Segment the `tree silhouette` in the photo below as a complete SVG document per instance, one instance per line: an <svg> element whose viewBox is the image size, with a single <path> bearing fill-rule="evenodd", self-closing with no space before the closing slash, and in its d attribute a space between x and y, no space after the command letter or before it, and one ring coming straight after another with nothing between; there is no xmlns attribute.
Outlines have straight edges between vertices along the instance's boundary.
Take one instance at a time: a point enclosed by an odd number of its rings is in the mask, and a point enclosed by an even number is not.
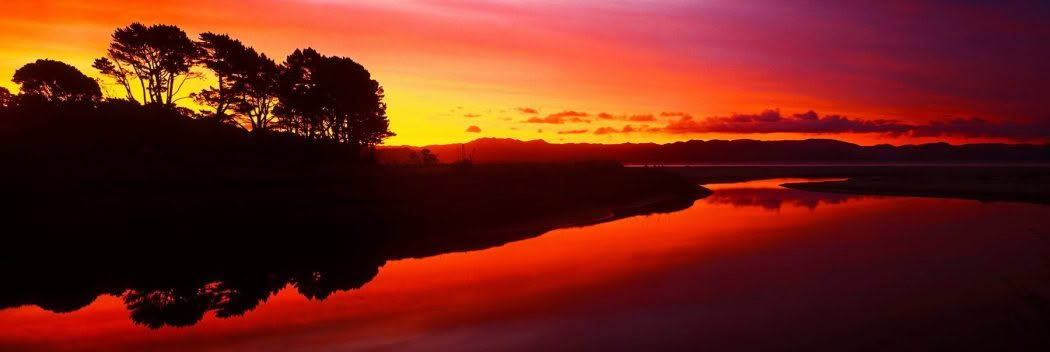
<svg viewBox="0 0 1050 352"><path fill-rule="evenodd" d="M321 65L323 57L313 49L297 50L286 58L280 78L278 92L279 102L274 112L282 119L283 128L293 133L312 139L319 139L323 138L321 111L324 97L320 87L312 83L314 75Z"/></svg>
<svg viewBox="0 0 1050 352"><path fill-rule="evenodd" d="M94 61L92 67L98 70L104 75L112 78L126 90L126 99L133 102L135 99L129 78L132 74L119 63L115 63L106 58L99 58Z"/></svg>
<svg viewBox="0 0 1050 352"><path fill-rule="evenodd" d="M218 81L218 86L195 95L196 101L214 108L217 117L224 120L228 110L235 112L234 118L243 117L243 124L247 124L254 131L269 130L276 117L271 113L277 99L276 92L280 68L273 60L225 34L203 33L199 45L204 54L200 62L214 73Z"/></svg>
<svg viewBox="0 0 1050 352"><path fill-rule="evenodd" d="M348 58L322 56L313 49L295 50L285 61L279 84L278 95L279 102L274 113L281 118L286 129L292 132L314 140L350 145L358 149L371 148L394 134L389 131L389 122L386 115L383 89L364 67Z"/></svg>
<svg viewBox="0 0 1050 352"><path fill-rule="evenodd" d="M115 30L106 56L95 61L93 66L105 75L114 78L116 82L124 87L131 101L133 97L131 82L134 78L138 80L144 103L156 103L169 106L173 105L186 80L197 76L190 72L197 57L201 56L201 50L180 28L170 25L158 25L146 26L140 23L134 23L126 27Z"/></svg>
<svg viewBox="0 0 1050 352"><path fill-rule="evenodd" d="M21 94L32 97L38 97L52 103L77 102L98 102L102 97L101 91L96 81L88 77L72 66L58 61L41 59L24 66L17 70L12 81L21 86Z"/></svg>
<svg viewBox="0 0 1050 352"><path fill-rule="evenodd" d="M238 141L229 145L243 152L255 147L237 144L248 140L220 122L241 127L252 132L273 131L267 138L257 139L268 151L284 153L283 148L311 148L358 161L385 139L394 135L389 128L383 89L363 66L349 58L322 55L312 49L296 50L282 64L227 34L202 33L198 42L191 40L182 29L173 25L133 23L114 31L105 56L94 60L92 66L108 78L107 82L123 86L125 99L112 99L102 103L99 83L83 75L71 66L50 60L41 60L20 70L16 78L26 97L38 96L42 99L17 98L5 91L0 96L2 106L17 105L26 109L5 109L5 114L18 117L41 116L45 112L54 116L74 114L70 109L51 109L55 101L86 101L95 102L74 113L99 122L80 129L95 128L103 123L114 124L107 128L97 127L97 133L127 132L134 128L151 132L184 126L201 138L221 135ZM218 84L195 94L180 94L186 81L202 74L194 71L198 66L214 72ZM178 100L189 96L214 111L198 113L175 104ZM179 119L192 120L211 115L216 118L200 124L185 123ZM128 137L126 142L134 144L143 139ZM108 113L111 108L121 111L120 117ZM70 125L53 118L49 123ZM117 104L118 102L134 102L136 106ZM129 116L142 116L139 120L124 119ZM159 138L173 133L157 132ZM171 151L176 154L189 152Z"/></svg>
<svg viewBox="0 0 1050 352"><path fill-rule="evenodd" d="M208 293L205 288L191 287L193 286L141 291L133 290L125 294L123 299L130 313L131 320L137 323L154 329L166 326L182 327L195 325L203 318L204 314L214 306L216 297Z"/></svg>
<svg viewBox="0 0 1050 352"><path fill-rule="evenodd" d="M203 54L199 61L204 66L213 72L217 79L218 86L212 88L208 88L199 93L193 93L194 99L199 103L213 108L216 117L224 119L236 102L236 96L233 90L233 85L239 72L236 66L235 62L243 56L246 48L240 41L232 38L226 34L218 34L208 32L200 34L198 45Z"/></svg>
<svg viewBox="0 0 1050 352"><path fill-rule="evenodd" d="M277 102L277 90L280 71L278 65L264 54L260 54L250 47L239 64L243 75L234 81L234 91L238 98L234 110L246 117L253 131L264 131L269 130L276 119L276 115L272 114L273 109Z"/></svg>

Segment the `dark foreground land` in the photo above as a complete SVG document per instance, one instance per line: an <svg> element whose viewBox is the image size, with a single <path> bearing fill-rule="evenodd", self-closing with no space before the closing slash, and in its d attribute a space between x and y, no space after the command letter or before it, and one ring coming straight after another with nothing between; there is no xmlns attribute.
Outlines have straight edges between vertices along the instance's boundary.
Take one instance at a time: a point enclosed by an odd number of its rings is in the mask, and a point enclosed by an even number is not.
<svg viewBox="0 0 1050 352"><path fill-rule="evenodd" d="M700 184L734 182L773 178L841 178L845 180L791 183L784 185L789 188L812 191L858 194L935 197L969 199L985 201L1011 201L1044 204L1050 204L1050 166L1040 165L917 165L837 166L830 165L810 166L708 166L668 167L685 177Z"/></svg>
<svg viewBox="0 0 1050 352"><path fill-rule="evenodd" d="M136 322L151 327L192 325L212 310L220 317L244 314L289 284L308 298L322 299L335 292L361 287L372 279L387 260L482 249L536 236L553 229L606 221L628 216L682 210L709 192L671 172L623 167L617 164L585 163L581 164L529 164L415 168L343 167L295 170L232 170L220 168L223 172L152 171L147 174L100 172L93 178L82 172L74 177L7 178L8 200L20 207L7 215L6 248L0 267L9 290L0 290L0 309L32 304L54 312L70 312L86 306L104 293L123 297Z"/></svg>
<svg viewBox="0 0 1050 352"><path fill-rule="evenodd" d="M11 203L20 205L7 215L9 223L27 225L16 233L78 233L99 231L114 235L141 235L172 232L184 236L215 233L227 237L254 237L264 232L331 237L377 237L416 241L434 238L445 242L472 234L532 227L537 223L569 224L599 220L625 211L673 201L691 201L703 195L706 190L667 170L627 168L614 163L580 163L572 164L543 164L469 165L423 167L339 166L333 165L297 168L272 168L256 167L196 169L153 167L142 170L99 171L64 175L59 170L4 178Z"/></svg>
<svg viewBox="0 0 1050 352"><path fill-rule="evenodd" d="M617 163L587 163L472 165L465 163L419 167L380 166L371 161L367 144L314 139L286 131L247 131L217 117L202 116L167 106L113 100L65 104L21 98L17 104L0 108L0 187L6 207L0 214L4 246L0 269L7 289L0 290L0 309L33 304L58 313L81 309L103 293L123 297L137 322L153 327L192 324L210 310L221 316L244 314L281 288L291 284L310 299L366 284L387 260L486 248L539 235L555 228L612 220L619 217L685 209L706 190L669 171L626 168Z"/></svg>

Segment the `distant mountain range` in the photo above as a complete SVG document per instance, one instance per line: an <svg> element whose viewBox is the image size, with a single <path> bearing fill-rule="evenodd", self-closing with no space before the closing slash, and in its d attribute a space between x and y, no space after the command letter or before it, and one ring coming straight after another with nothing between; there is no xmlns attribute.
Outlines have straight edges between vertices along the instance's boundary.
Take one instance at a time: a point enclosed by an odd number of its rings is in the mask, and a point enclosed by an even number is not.
<svg viewBox="0 0 1050 352"><path fill-rule="evenodd" d="M463 144L433 145L424 147L392 146L379 147L379 159L385 163L410 163L417 159L410 155L428 149L436 155L441 163L455 162L465 157L479 163L504 162L561 162L607 160L630 163L715 163L780 162L839 162L843 163L922 162L1050 162L1050 145L1022 144L978 144L952 145L945 143L894 146L888 145L863 146L835 140L822 139L772 141L742 140L694 140L664 144L648 143L600 144L573 143L567 144L554 144L541 140L522 141L513 139L483 138Z"/></svg>

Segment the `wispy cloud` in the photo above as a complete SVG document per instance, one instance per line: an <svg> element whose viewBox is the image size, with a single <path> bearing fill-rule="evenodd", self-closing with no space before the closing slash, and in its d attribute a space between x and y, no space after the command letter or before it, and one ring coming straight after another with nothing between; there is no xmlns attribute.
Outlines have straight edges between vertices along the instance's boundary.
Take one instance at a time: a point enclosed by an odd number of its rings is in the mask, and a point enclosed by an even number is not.
<svg viewBox="0 0 1050 352"><path fill-rule="evenodd" d="M559 134L584 134L588 132L590 130L586 129L580 129L578 130L566 130L556 132Z"/></svg>
<svg viewBox="0 0 1050 352"><path fill-rule="evenodd" d="M598 135L615 134L617 133L622 134L627 134L641 132L658 132L662 129L649 127L648 125L644 125L637 127L630 125L626 125L619 129L612 127L602 127L596 130L595 130L594 134Z"/></svg>
<svg viewBox="0 0 1050 352"><path fill-rule="evenodd" d="M838 134L850 133L871 134L880 134L892 137L908 136L915 137L927 137L1002 138L1024 141L1047 139L1050 134L1050 122L996 122L981 118L960 118L919 123L909 123L898 120L884 119L862 119L836 115L821 116L813 111L785 116L777 110L768 110L758 114L738 114L722 117L709 117L702 119L694 119L691 115L678 113L664 116L679 116L678 119L670 121L661 131L675 134L704 133L762 134L769 133Z"/></svg>
<svg viewBox="0 0 1050 352"><path fill-rule="evenodd" d="M526 120L523 122L530 123L562 124L567 123L589 123L592 121L584 118L590 115L588 113L573 111L565 111L558 113L552 114L545 117L534 117Z"/></svg>
<svg viewBox="0 0 1050 352"><path fill-rule="evenodd" d="M598 119L602 120L623 121L648 122L656 121L656 117L651 114L625 115L615 115L604 112L595 115Z"/></svg>
<svg viewBox="0 0 1050 352"><path fill-rule="evenodd" d="M593 121L582 117L593 117L595 123L618 121L639 122L655 122L666 121L666 125L658 126L628 124L618 128L613 126L602 126L595 129L577 129L561 131L558 134L581 134L589 132L598 135L641 133L659 133L683 135L720 133L729 134L754 134L791 133L821 135L854 134L875 134L889 138L918 137L1000 138L1021 141L1047 140L1050 135L1050 122L1002 122L981 118L957 118L921 123L914 123L893 119L870 119L854 118L836 114L821 115L813 111L787 115L778 110L767 110L759 113L697 118L686 112L661 112L657 114L618 115L606 113L591 114L577 111L567 111L542 117L535 117L523 122L556 124L573 123L589 123Z"/></svg>

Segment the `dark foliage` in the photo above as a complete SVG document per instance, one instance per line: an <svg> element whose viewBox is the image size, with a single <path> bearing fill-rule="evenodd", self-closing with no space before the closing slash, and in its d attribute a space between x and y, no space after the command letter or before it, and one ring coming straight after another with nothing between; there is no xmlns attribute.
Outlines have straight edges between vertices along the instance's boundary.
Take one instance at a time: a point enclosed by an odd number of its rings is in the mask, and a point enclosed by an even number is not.
<svg viewBox="0 0 1050 352"><path fill-rule="evenodd" d="M0 87L0 109L5 109L10 107L14 105L15 103L16 96L11 93L8 89L4 87Z"/></svg>
<svg viewBox="0 0 1050 352"><path fill-rule="evenodd" d="M213 115L221 120L226 120L230 111L237 101L233 86L237 76L241 74L241 70L237 66L237 62L245 53L247 48L239 41L225 34L201 33L198 45L202 50L203 54L199 61L204 67L212 71L216 78L218 85L193 94L194 100L203 105L208 106L214 109Z"/></svg>
<svg viewBox="0 0 1050 352"><path fill-rule="evenodd" d="M271 112L277 101L277 86L280 68L273 60L225 34L203 33L198 44L205 54L199 61L217 77L218 85L193 95L195 100L214 109L214 116L220 120L233 122L239 125L248 125L251 130L264 132L272 130L276 118Z"/></svg>
<svg viewBox="0 0 1050 352"><path fill-rule="evenodd" d="M40 99L52 104L75 103L93 103L101 100L102 94L96 81L88 77L72 66L58 61L41 59L17 69L12 80L21 86L21 94L28 99ZM6 89L0 93L0 103L5 107L10 105L13 99Z"/></svg>
<svg viewBox="0 0 1050 352"><path fill-rule="evenodd" d="M279 102L274 111L281 119L281 125L286 130L313 140L348 144L362 148L371 148L394 134L388 130L389 123L386 114L386 105L382 101L384 93L382 88L361 65L348 58L324 56L312 49L297 50L286 59L281 76L277 95Z"/></svg>
<svg viewBox="0 0 1050 352"><path fill-rule="evenodd" d="M165 105L173 105L186 80L195 77L191 72L197 58L201 52L197 45L179 27L168 25L158 25L146 26L140 23L134 23L126 27L117 29L112 36L112 41L105 57L98 59L94 62L94 67L104 74L112 78L125 88L128 100L135 100L131 82L138 81L143 103L148 104L153 103Z"/></svg>

